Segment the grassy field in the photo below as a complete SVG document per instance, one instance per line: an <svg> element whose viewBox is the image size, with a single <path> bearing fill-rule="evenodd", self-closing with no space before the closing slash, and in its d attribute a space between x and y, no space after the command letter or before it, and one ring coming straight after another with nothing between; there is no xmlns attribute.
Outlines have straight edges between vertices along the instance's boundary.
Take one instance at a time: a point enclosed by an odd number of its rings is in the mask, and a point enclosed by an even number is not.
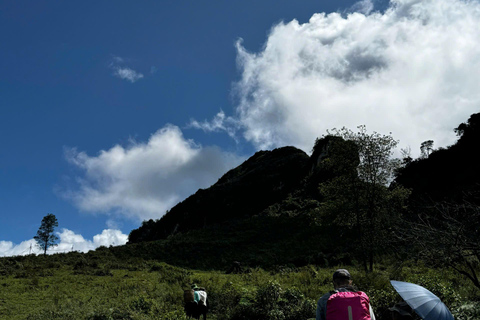
<svg viewBox="0 0 480 320"><path fill-rule="evenodd" d="M0 319L27 319L31 320L66 319L185 319L183 308L183 290L195 283L206 288L209 299L209 318L215 320L267 319L300 320L314 317L315 305L319 296L331 289L331 274L338 266L323 268L311 265L299 268L282 266L269 270L254 268L240 274L230 274L214 270L207 271L179 268L161 262L141 259L120 260L111 256L107 247L88 254L73 253L48 256L31 256L0 259ZM457 319L480 319L480 294L470 284L450 271L429 269L417 263L402 263L385 261L382 265L378 265L375 272L367 274L352 266L346 266L351 272L358 287L369 295L379 320L390 319L388 308L401 299L389 283L390 279L413 282L423 285L439 296L449 307Z"/></svg>

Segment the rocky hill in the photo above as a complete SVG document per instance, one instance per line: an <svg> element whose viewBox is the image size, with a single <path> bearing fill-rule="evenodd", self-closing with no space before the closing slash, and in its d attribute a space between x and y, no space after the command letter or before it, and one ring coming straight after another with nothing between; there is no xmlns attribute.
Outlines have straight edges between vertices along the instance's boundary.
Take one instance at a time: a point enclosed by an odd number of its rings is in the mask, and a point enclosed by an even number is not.
<svg viewBox="0 0 480 320"><path fill-rule="evenodd" d="M311 162L309 156L304 152L293 147L284 147L270 151L259 151L239 166L229 171L213 185L207 189L200 189L193 195L176 205L159 220L155 221L145 221L140 228L132 231L129 238L129 243L162 239L174 234L206 227L227 221L238 220L254 216L271 205L282 200L297 187L310 169Z"/></svg>
<svg viewBox="0 0 480 320"><path fill-rule="evenodd" d="M354 205L346 204L345 190L339 189L335 199L324 199L320 189L334 182L333 186L346 177L356 176L359 157L355 143L332 135L317 139L311 156L293 147L285 147L269 151L258 152L239 166L229 171L209 188L200 190L175 206L159 220L144 221L141 226L130 233L128 245L116 250L130 252L127 254L157 259L177 265L202 268L225 268L235 260L244 262L250 266L303 265L310 263L321 264L349 263L358 258L358 232L353 211ZM433 201L467 201L479 204L480 169L477 148L480 137L480 114L473 114L466 123L462 123L455 130L459 137L457 143L447 148L435 150L427 157L416 159L406 159L391 187L401 186L412 191L410 205L398 205L397 219L384 217L393 221L381 221L390 225L386 230L394 230L399 220L416 219L418 211L424 214ZM343 215L343 219L336 221L336 214ZM330 192L336 190L330 186Z"/></svg>

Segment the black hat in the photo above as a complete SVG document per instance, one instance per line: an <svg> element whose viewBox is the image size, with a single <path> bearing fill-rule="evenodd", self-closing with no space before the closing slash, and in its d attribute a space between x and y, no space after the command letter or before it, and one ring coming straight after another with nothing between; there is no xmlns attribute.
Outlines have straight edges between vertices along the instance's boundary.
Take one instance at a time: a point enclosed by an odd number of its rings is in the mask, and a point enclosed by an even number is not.
<svg viewBox="0 0 480 320"><path fill-rule="evenodd" d="M398 303L397 303L392 307L388 309L391 311L398 312L400 315L405 316L409 316L413 318L412 311L411 307L405 302L403 301Z"/></svg>
<svg viewBox="0 0 480 320"><path fill-rule="evenodd" d="M351 280L352 278L348 270L344 269L339 269L335 271L333 275L333 280L340 279L346 279Z"/></svg>

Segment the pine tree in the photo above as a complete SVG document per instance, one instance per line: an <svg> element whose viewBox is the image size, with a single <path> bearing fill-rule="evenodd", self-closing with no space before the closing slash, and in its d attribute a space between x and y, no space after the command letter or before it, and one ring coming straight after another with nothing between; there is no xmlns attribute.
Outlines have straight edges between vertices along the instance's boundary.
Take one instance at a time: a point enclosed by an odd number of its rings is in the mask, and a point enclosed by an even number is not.
<svg viewBox="0 0 480 320"><path fill-rule="evenodd" d="M41 225L38 230L37 235L33 237L36 241L39 248L43 250L45 256L46 255L47 249L51 247L57 246L57 242L58 238L54 233L54 227L58 227L58 223L57 219L54 214L48 213L42 220Z"/></svg>

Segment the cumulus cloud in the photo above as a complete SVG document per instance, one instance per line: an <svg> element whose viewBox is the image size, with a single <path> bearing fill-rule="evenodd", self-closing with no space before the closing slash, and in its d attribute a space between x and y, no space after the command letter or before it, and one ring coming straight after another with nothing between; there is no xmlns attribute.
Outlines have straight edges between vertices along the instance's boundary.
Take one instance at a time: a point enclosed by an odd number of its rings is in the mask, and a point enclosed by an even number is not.
<svg viewBox="0 0 480 320"><path fill-rule="evenodd" d="M478 88L478 76L480 69L480 7L479 1L447 0L392 0L388 9L383 12L373 12L372 1L364 0L356 4L359 11L343 15L338 13L315 13L307 23L300 24L295 20L277 25L272 28L264 47L260 52L249 52L239 40L236 47L241 79L236 85L238 100L236 116L244 131L244 137L259 149L288 145L295 145L307 151L311 149L315 138L325 134L327 129L344 126L353 129L364 123L368 130L392 135L399 140L401 148L411 147L415 156L422 141L434 140L436 146L446 146L455 142L454 128L468 119L469 115L479 111L480 95Z"/></svg>
<svg viewBox="0 0 480 320"><path fill-rule="evenodd" d="M130 146L117 145L108 150L103 150L96 156L90 156L75 149L67 149L66 154L68 161L82 170L84 174L82 178L78 178L78 187L66 193L65 196L71 199L80 209L91 212L112 213L120 213L127 217L142 220L161 217L168 209L195 192L200 188L208 187L230 169L239 164L242 159L235 155L223 152L218 147L202 147L189 140L185 139L180 129L172 125L168 125L153 134L147 142L138 142L132 141Z"/></svg>
<svg viewBox="0 0 480 320"><path fill-rule="evenodd" d="M14 244L13 242L7 241L0 241L0 256L8 256L25 255L31 253L32 253L31 249L35 248L36 243L34 239L29 240L21 242L20 244Z"/></svg>
<svg viewBox="0 0 480 320"><path fill-rule="evenodd" d="M101 234L95 235L92 240L87 240L81 235L67 229L63 229L62 231L56 233L59 238L58 246L53 247L47 251L47 254L70 252L70 251L87 252L95 249L101 246L116 246L126 244L129 235L124 234L119 230L107 229L103 230ZM32 254L30 253L41 254L44 252L38 248L34 239L30 239L19 244L15 244L9 241L0 241L0 256L14 256Z"/></svg>

